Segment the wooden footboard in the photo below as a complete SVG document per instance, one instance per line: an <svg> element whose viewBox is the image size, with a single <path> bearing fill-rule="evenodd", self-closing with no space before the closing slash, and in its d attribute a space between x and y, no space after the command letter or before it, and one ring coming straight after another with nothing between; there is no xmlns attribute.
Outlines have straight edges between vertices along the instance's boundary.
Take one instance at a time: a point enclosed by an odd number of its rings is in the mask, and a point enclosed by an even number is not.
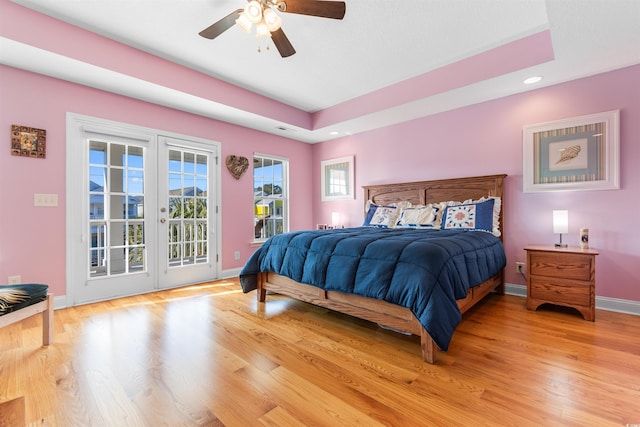
<svg viewBox="0 0 640 427"><path fill-rule="evenodd" d="M333 291L326 291L320 288L296 282L286 277L271 272L259 273L258 280L257 297L259 302L265 302L267 290L293 298L395 329L413 334L421 337L422 360L431 364L435 363L437 356L437 347L428 333L409 309L385 301ZM498 292L503 293L503 285L502 274L498 274L491 279L476 287L470 289L466 298L458 301L459 308L464 313L494 289Z"/></svg>

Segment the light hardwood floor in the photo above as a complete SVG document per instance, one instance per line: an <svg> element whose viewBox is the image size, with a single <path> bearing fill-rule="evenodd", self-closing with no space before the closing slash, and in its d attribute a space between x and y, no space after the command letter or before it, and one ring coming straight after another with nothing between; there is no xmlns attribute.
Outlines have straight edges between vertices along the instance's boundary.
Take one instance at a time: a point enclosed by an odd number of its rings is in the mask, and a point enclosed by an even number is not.
<svg viewBox="0 0 640 427"><path fill-rule="evenodd" d="M640 422L640 317L597 310L595 324L567 310L526 311L524 297L491 295L464 316L447 353L440 354L436 366L422 363L418 339L383 330L369 323L275 295L268 295L266 304L257 304L255 293L241 294L237 280L229 280L58 310L55 314L55 343L41 348L40 315L0 329L0 403L24 395L27 425L34 426L310 426L535 425L618 426Z"/></svg>

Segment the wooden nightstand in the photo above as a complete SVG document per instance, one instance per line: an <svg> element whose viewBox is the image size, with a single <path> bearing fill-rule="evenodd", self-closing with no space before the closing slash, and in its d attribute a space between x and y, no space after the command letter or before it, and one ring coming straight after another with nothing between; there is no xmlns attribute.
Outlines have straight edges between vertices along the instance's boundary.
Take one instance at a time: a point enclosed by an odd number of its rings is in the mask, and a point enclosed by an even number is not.
<svg viewBox="0 0 640 427"><path fill-rule="evenodd" d="M582 314L585 320L595 321L595 257L599 253L592 249L582 249L578 247L558 248L554 246L540 245L531 245L524 248L527 252L527 309L536 310L541 304L548 303L575 308Z"/></svg>

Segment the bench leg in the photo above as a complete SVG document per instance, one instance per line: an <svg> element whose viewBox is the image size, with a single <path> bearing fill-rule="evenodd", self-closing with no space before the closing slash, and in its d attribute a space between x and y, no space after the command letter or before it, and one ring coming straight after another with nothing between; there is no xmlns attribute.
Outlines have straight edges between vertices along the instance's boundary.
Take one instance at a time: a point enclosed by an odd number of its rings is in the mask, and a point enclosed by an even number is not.
<svg viewBox="0 0 640 427"><path fill-rule="evenodd" d="M52 294L47 294L47 306L46 310L42 312L43 320L43 345L47 346L53 342L53 329L54 307L54 300Z"/></svg>

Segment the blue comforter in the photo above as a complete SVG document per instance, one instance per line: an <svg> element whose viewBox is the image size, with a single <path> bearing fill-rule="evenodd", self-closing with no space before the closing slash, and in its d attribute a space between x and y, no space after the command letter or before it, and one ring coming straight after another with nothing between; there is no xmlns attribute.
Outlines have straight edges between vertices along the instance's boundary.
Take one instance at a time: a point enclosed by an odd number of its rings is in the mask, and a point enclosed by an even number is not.
<svg viewBox="0 0 640 427"><path fill-rule="evenodd" d="M275 236L266 241L247 262L239 277L244 293L257 289L257 272L273 272L303 283L329 290L355 294L387 301L410 309L441 350L447 351L454 330L462 318L456 300L465 297L469 288L480 284L498 273L507 264L502 242L490 233L473 231L426 230L416 229L357 228L329 230L298 231Z"/></svg>

